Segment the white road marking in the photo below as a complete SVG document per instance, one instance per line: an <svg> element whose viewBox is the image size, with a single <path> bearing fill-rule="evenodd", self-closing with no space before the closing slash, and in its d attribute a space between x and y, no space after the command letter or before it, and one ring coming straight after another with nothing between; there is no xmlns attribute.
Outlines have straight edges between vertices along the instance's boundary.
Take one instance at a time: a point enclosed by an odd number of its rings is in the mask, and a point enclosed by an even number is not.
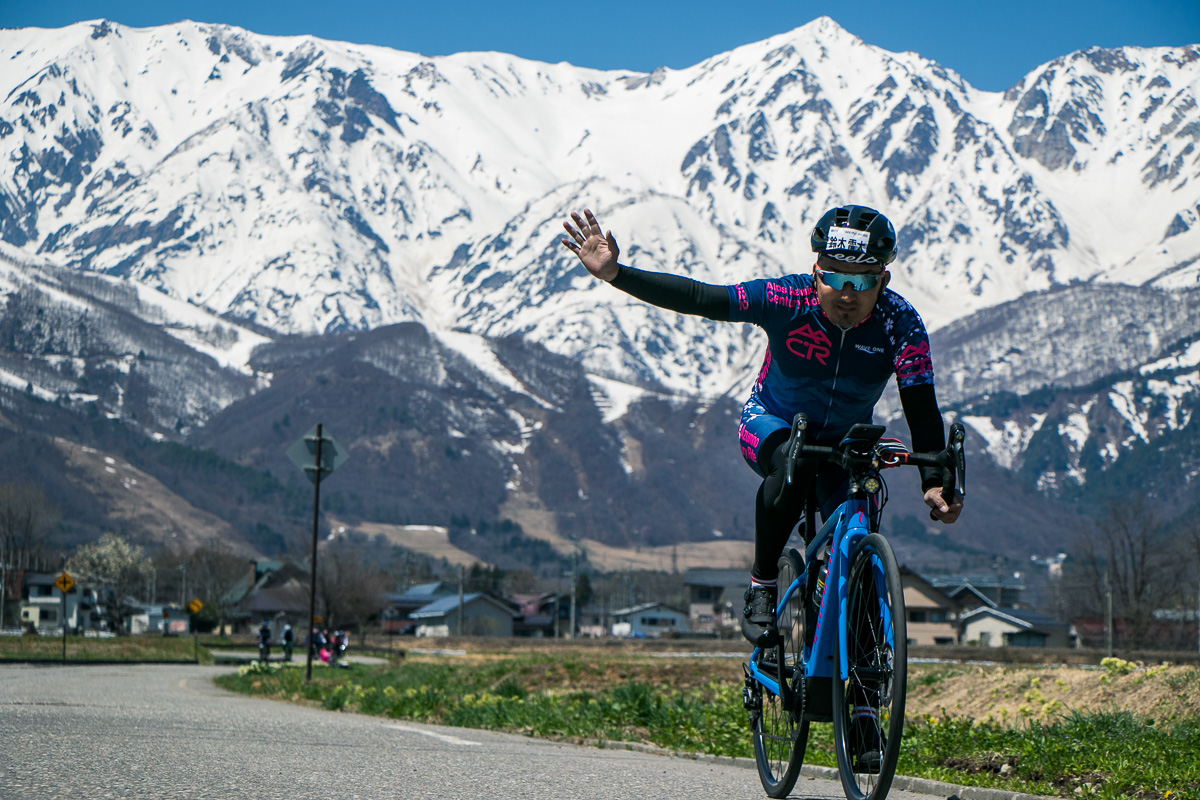
<svg viewBox="0 0 1200 800"><path fill-rule="evenodd" d="M434 738L450 744L465 746L476 746L480 744L479 742L467 740L457 737L402 725L390 725L386 727L412 733L416 733Z"/></svg>

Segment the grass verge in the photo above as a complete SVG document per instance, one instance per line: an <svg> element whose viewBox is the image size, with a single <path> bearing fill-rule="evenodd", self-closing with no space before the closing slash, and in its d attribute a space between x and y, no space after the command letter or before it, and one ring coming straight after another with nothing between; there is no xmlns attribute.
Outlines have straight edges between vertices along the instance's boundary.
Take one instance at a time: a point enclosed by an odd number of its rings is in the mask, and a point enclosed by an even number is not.
<svg viewBox="0 0 1200 800"><path fill-rule="evenodd" d="M253 665L217 681L235 691L338 710L463 727L483 728L579 742L636 741L674 750L729 756L753 757L739 680L730 679L728 665L710 669L702 662L695 668L626 656L581 657L558 654L509 654L463 659L411 656L401 664L385 668L317 669L312 684L304 684L303 666ZM1123 711L1066 711L1010 724L940 714L909 713L898 773L960 784L1067 797L1200 800L1200 715L1154 720ZM805 762L834 767L830 725L813 724ZM914 679L927 686L940 682L926 673Z"/></svg>
<svg viewBox="0 0 1200 800"><path fill-rule="evenodd" d="M209 648L222 646L225 641L202 636L197 646L192 636L121 636L110 638L99 638L67 635L66 640L66 659L70 662L91 661L144 662L177 662L193 663L198 652L200 663L211 663ZM59 637L39 636L2 636L0 640L0 658L47 663L62 662L64 653L63 639Z"/></svg>

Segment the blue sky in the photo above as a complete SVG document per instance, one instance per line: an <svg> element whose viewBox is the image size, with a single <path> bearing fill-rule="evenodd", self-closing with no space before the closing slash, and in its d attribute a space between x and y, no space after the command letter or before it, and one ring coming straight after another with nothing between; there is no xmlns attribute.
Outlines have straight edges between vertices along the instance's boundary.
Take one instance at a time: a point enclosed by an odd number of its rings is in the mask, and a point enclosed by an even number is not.
<svg viewBox="0 0 1200 800"><path fill-rule="evenodd" d="M140 28L186 19L231 24L264 34L287 35L310 34L325 38L381 45L435 56L467 50L496 50L547 62L565 61L587 67L649 71L659 66L685 68L717 53L793 29L825 13L861 39L891 51L913 50L959 72L977 89L1005 90L1039 64L1086 46L1151 46L1200 44L1200 0L993 0L946 2L927 0L856 0L834 4L791 0L688 0L684 2L620 0L604 3L568 3L461 0L390 1L229 0L0 0L0 27L54 27L101 17Z"/></svg>

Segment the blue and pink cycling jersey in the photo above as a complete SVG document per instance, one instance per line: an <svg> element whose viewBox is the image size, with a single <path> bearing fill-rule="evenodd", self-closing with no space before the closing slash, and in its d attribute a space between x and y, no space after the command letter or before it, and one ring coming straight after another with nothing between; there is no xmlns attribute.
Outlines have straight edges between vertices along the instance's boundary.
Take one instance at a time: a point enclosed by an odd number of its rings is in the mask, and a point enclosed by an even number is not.
<svg viewBox="0 0 1200 800"><path fill-rule="evenodd" d="M871 423L873 409L893 373L900 389L934 382L928 335L921 319L913 307L897 293L884 289L872 313L858 326L844 331L829 320L820 307L812 273L806 273L729 285L730 321L752 323L767 331L768 347L757 381L742 411L739 434L743 458L762 476L769 453L761 452L761 444L776 430L789 428L796 411L804 411L809 418L808 441L834 445L855 423Z"/></svg>

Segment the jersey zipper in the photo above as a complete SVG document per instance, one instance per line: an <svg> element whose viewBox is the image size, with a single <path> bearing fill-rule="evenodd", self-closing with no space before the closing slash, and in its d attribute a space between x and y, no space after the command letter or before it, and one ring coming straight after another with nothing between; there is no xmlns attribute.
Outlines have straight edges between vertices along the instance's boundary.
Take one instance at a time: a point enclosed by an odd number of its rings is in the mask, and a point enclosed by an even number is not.
<svg viewBox="0 0 1200 800"><path fill-rule="evenodd" d="M841 356L844 350L844 343L847 330L839 327L841 334L837 359L835 363L835 370L830 390L830 395L826 410L825 417L822 423L822 431L828 426L828 422L834 400L834 393L836 390L840 373L840 364Z"/></svg>

